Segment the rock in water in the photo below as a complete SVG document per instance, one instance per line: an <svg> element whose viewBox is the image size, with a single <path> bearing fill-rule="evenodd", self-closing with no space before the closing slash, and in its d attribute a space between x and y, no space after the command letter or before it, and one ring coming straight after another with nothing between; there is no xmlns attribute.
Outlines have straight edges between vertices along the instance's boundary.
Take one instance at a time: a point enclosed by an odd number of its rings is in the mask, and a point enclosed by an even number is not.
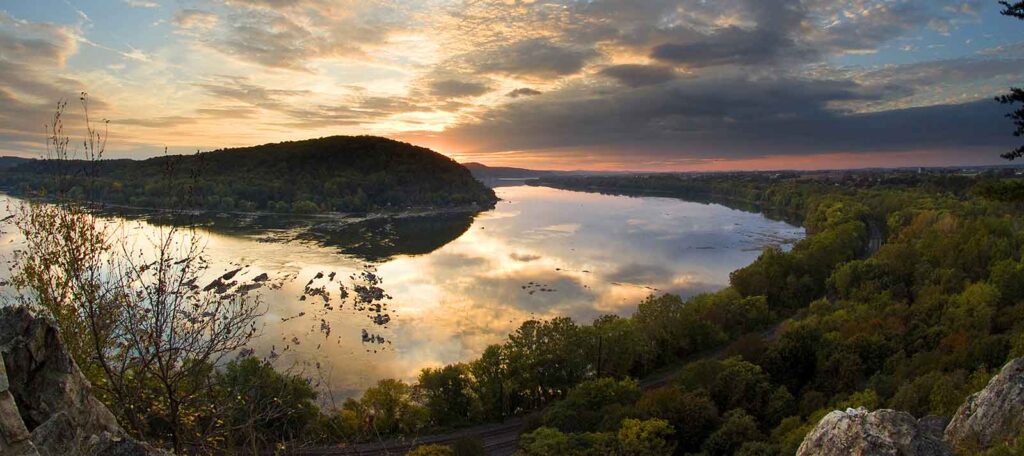
<svg viewBox="0 0 1024 456"><path fill-rule="evenodd" d="M843 411L834 411L825 416L805 438L797 452L797 456L844 456L848 455L879 456L883 455L902 456L953 456L952 449L942 440L941 425L936 426L936 418L929 417L919 421L908 413L885 409L868 412L862 408Z"/></svg>
<svg viewBox="0 0 1024 456"><path fill-rule="evenodd" d="M0 309L0 429L0 454L11 455L117 454L148 455L167 454L130 439L110 411L91 394L91 386L67 352L54 323L46 318L37 317L24 307Z"/></svg>
<svg viewBox="0 0 1024 456"><path fill-rule="evenodd" d="M946 438L954 447L968 451L982 450L1019 436L1024 430L1024 358L1018 358L1007 363L997 375L991 379L985 388L969 397L963 405L957 410L945 432Z"/></svg>

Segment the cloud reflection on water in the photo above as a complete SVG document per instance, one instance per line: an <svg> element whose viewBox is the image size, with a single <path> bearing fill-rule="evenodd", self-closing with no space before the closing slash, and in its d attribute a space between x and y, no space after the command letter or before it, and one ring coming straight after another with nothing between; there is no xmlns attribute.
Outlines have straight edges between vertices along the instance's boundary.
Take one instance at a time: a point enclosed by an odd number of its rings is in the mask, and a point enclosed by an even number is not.
<svg viewBox="0 0 1024 456"><path fill-rule="evenodd" d="M318 273L335 273L341 282L365 269L366 258L342 253L335 247L306 242L263 242L261 234L207 232L211 277L233 267L230 262L249 266L241 274L252 276L266 271L272 278L295 275L278 290L260 290L268 306L261 337L253 344L258 356L267 356L273 348L279 355L276 365L307 373L338 398L354 395L384 377L413 378L422 367L473 359L489 344L499 342L526 319L567 315L584 324L605 313L630 314L640 300L653 293L669 292L690 295L726 286L729 272L754 260L767 243L790 242L803 236L803 230L762 216L718 206L663 198L635 198L522 186L498 188L502 200L494 210L476 216L470 225L435 223L441 233L456 233L453 241L424 251L422 243L389 242L387 255L374 265L387 293L393 296L390 323L379 327L348 303L327 312L317 299L299 300L305 284ZM361 330L384 336L386 343L363 343ZM321 318L332 328L328 338L320 331ZM392 250L401 245L414 245L413 253ZM415 236L416 230L400 229L400 236ZM153 230L146 222L132 222ZM290 318L304 311L305 317Z"/></svg>

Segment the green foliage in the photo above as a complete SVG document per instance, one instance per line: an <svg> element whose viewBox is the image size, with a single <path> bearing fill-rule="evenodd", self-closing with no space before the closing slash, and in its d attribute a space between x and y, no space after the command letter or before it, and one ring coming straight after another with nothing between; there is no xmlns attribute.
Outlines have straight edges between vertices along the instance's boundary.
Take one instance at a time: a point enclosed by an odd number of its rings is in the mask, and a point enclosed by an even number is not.
<svg viewBox="0 0 1024 456"><path fill-rule="evenodd" d="M904 409L918 416L952 414L968 395L979 390L1010 356L1024 356L1024 235L1024 213L1019 207L977 199L972 192L978 179L941 175L869 174L870 179L848 178L840 185L789 177L738 176L695 178L672 176L555 178L555 186L603 187L630 194L652 191L689 197L739 198L788 211L799 211L810 236L789 251L768 248L754 263L731 274L731 288L685 300L669 295L651 297L640 304L632 318L599 323L616 325L617 340L635 344L639 349L616 347L618 357L634 356L630 374L640 376L661 366L687 360L672 385L644 393L633 406L619 405L616 417L661 418L677 430L672 438L681 452L716 454L793 454L810 428L831 409L853 407ZM726 345L743 358L699 359L707 349ZM566 410L561 402L552 408L561 416L586 416L587 410ZM877 251L868 248L870 236L885 236ZM774 331L757 333L780 320ZM1010 445L993 451L1014 451ZM597 331L584 325L584 334Z"/></svg>
<svg viewBox="0 0 1024 456"><path fill-rule="evenodd" d="M521 436L519 454L525 456L567 455L578 456L599 456L610 455L633 456L667 456L673 454L675 446L669 439L673 433L673 429L666 421L655 419L648 420L624 419L616 431L599 433L575 433L567 434L550 427L542 427Z"/></svg>
<svg viewBox="0 0 1024 456"><path fill-rule="evenodd" d="M107 160L100 162L36 160L21 162L0 171L0 186L15 195L43 194L51 183L49 177L56 169L81 169L81 178L70 183L69 196L117 205L148 208L170 208L189 207L219 211L240 211L291 212L303 214L334 211L357 212L414 207L448 207L472 204L490 207L496 200L494 193L473 178L467 170L449 158L425 148L383 138L367 136L330 137L200 153L193 155L167 156L143 160Z"/></svg>
<svg viewBox="0 0 1024 456"><path fill-rule="evenodd" d="M657 418L665 420L676 430L674 437L679 449L685 452L696 452L707 437L718 428L720 420L718 408L704 389L690 392L683 392L680 388L669 386L645 392L636 405L637 414L644 419Z"/></svg>
<svg viewBox="0 0 1024 456"><path fill-rule="evenodd" d="M711 435L703 444L703 451L710 456L724 456L731 455L738 451L745 443L760 440L762 436L758 428L756 419L749 415L742 409L734 409L724 415L721 427Z"/></svg>
<svg viewBox="0 0 1024 456"><path fill-rule="evenodd" d="M636 381L628 379L619 381L611 378L603 378L584 382L572 389L564 400L555 403L545 411L543 421L546 426L554 427L564 432L579 432L612 429L619 422L607 423L608 417L615 417L624 407L632 404L640 398L640 390Z"/></svg>
<svg viewBox="0 0 1024 456"><path fill-rule="evenodd" d="M468 366L461 364L456 364L434 369L430 368L422 369L416 387L420 400L426 408L432 421L436 424L445 426L463 423L476 413L476 402L471 390L471 376Z"/></svg>
<svg viewBox="0 0 1024 456"><path fill-rule="evenodd" d="M302 377L278 373L268 362L250 358L230 362L219 376L217 383L222 390L225 400L231 403L230 426L244 432L234 434L238 439L237 443L242 445L251 444L242 439L256 439L262 446L292 440L304 435L317 418L320 411L314 402L317 394Z"/></svg>
<svg viewBox="0 0 1024 456"><path fill-rule="evenodd" d="M359 401L348 400L343 406L343 410L348 410L354 412L361 422L365 423L364 433L368 436L373 436L395 434L413 434L424 427L428 418L428 411L413 400L413 388L404 382L392 379L384 379L377 382L376 386L370 388L364 393Z"/></svg>
<svg viewBox="0 0 1024 456"><path fill-rule="evenodd" d="M624 419L617 435L621 455L649 456L672 455L675 445L668 440L674 431L667 421L659 419L640 420L634 419Z"/></svg>

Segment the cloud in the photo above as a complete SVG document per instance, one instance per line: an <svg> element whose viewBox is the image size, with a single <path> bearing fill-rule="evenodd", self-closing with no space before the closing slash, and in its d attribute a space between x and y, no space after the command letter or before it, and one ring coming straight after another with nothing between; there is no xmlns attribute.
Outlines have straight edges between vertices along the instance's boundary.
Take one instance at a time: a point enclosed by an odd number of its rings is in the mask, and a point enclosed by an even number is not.
<svg viewBox="0 0 1024 456"><path fill-rule="evenodd" d="M527 87L514 89L508 92L506 96L511 98L526 97L539 95L543 92Z"/></svg>
<svg viewBox="0 0 1024 456"><path fill-rule="evenodd" d="M68 59L78 51L77 31L70 27L16 19L5 12L0 11L0 151L38 151L44 147L43 125L51 121L58 101L74 97L87 88L79 81L63 75ZM76 112L69 112L66 117L70 121L78 120ZM106 104L100 99L95 99L94 107L101 108Z"/></svg>
<svg viewBox="0 0 1024 456"><path fill-rule="evenodd" d="M373 96L359 93L331 98L319 97L313 102L308 99L312 92L305 90L274 89L257 84L250 78L223 76L195 84L216 101L227 102L232 105L197 110L197 113L209 118L235 118L246 119L256 117L259 111L273 112L284 117L276 121L276 125L292 128L320 128L367 124L397 115L413 112L427 112L435 109L409 98Z"/></svg>
<svg viewBox="0 0 1024 456"><path fill-rule="evenodd" d="M154 1L144 0L121 0L126 4L132 7L141 8L159 8L160 4Z"/></svg>
<svg viewBox="0 0 1024 456"><path fill-rule="evenodd" d="M601 70L600 74L611 78L624 85L631 87L638 87L663 83L677 78L677 72L672 68L667 66L655 65L625 64L608 66Z"/></svg>
<svg viewBox="0 0 1024 456"><path fill-rule="evenodd" d="M77 51L77 42L75 32L70 28L47 23L42 23L17 20L4 11L0 10L0 58L13 62L30 65L52 65L58 67L63 67L68 57Z"/></svg>
<svg viewBox="0 0 1024 456"><path fill-rule="evenodd" d="M292 106L289 102L288 98L299 97L310 93L305 90L295 90L273 89L254 84L247 78L237 77L226 77L221 76L205 82L197 83L196 86L200 87L208 94L216 98L245 103L261 109L277 111L287 111Z"/></svg>
<svg viewBox="0 0 1024 456"><path fill-rule="evenodd" d="M205 11L193 9L186 9L176 12L172 20L175 25L184 29L209 29L213 27L218 23L219 19L217 15L213 13Z"/></svg>
<svg viewBox="0 0 1024 456"><path fill-rule="evenodd" d="M619 153L624 150L656 157L723 158L745 158L779 154L806 154L820 152L897 150L903 148L953 148L969 146L997 147L1006 144L1005 126L997 126L1001 107L987 100L965 103L859 113L831 107L838 102L870 102L884 99L892 88L859 85L851 81L786 78L757 79L737 76L725 79L707 78L680 81L598 96L581 89L508 105L490 112L478 120L465 122L446 131L445 136L478 152L527 150L586 149L590 156Z"/></svg>
<svg viewBox="0 0 1024 456"><path fill-rule="evenodd" d="M175 14L174 23L183 31L198 29L204 33L192 33L192 46L208 48L233 57L239 61L271 68L314 73L317 62L345 59L370 59L369 50L386 44L388 37L409 19L402 5L384 1L344 1L332 2L316 0L233 0L210 4L217 12L194 9L181 10Z"/></svg>
<svg viewBox="0 0 1024 456"><path fill-rule="evenodd" d="M460 98L477 96L485 94L491 90L490 86L486 82L472 81L466 81L454 79L441 79L428 82L428 87L430 94L442 98Z"/></svg>
<svg viewBox="0 0 1024 456"><path fill-rule="evenodd" d="M477 72L541 78L554 78L575 74L581 71L587 62L597 56L596 52L590 49L577 49L570 47L556 45L544 39L529 39L502 46L497 48L468 56L467 59Z"/></svg>
<svg viewBox="0 0 1024 456"><path fill-rule="evenodd" d="M58 98L91 87L104 89L110 112L103 112L141 142L163 140L211 145L229 141L266 142L334 132L416 137L435 145L479 155L500 152L502 157L609 157L614 154L643 153L667 163L825 151L859 152L889 148L972 146L973 141L1001 147L981 118L1000 109L981 102L1019 80L1024 64L1020 41L989 23L996 7L979 0L618 0L562 1L455 0L448 2L402 2L391 0L197 0L180 5L144 0L113 1L110 18L130 7L160 7L160 11L135 11L131 14L158 15L176 28L171 35L142 21L125 40L102 32L100 15L89 9L96 22L72 14L64 25L18 19L29 10L15 4L0 17L0 151L36 135ZM920 50L911 54L894 51L906 45ZM971 140L966 127L977 128L979 140ZM976 44L953 46L964 35ZM145 99L153 93L169 94L158 101ZM996 112L991 124L998 126L1002 112ZM946 123L938 114L960 120ZM873 58L854 55L878 52Z"/></svg>
<svg viewBox="0 0 1024 456"><path fill-rule="evenodd" d="M816 51L799 41L798 32L807 17L807 9L801 2L794 0L754 0L744 4L747 13L754 22L753 26L728 25L714 28L709 32L684 42L670 41L653 47L649 57L664 62L698 68L723 65L776 65L811 60L817 56Z"/></svg>

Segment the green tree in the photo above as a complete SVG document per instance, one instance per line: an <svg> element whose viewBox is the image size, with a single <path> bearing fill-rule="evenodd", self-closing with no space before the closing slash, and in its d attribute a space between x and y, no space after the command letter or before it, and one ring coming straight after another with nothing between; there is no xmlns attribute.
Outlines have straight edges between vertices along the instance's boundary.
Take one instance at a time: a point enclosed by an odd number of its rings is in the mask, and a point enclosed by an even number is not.
<svg viewBox="0 0 1024 456"><path fill-rule="evenodd" d="M1019 1L1011 3L1008 1L999 1L1004 8L1001 12L1001 14L1019 19L1024 20L1024 1ZM1011 88L1010 93L998 96L996 100L1003 104L1009 104L1024 103L1024 89L1018 88ZM1024 133L1024 106L1008 114L1007 117L1013 120L1015 127L1014 136L1021 137ZM1002 155L1005 158L1011 160L1024 156L1024 144L1013 150Z"/></svg>
<svg viewBox="0 0 1024 456"><path fill-rule="evenodd" d="M631 405L640 398L640 391L638 383L633 379L619 380L608 378L584 381L572 389L564 400L559 401L547 408L544 414L544 424L566 432L595 431L609 415L615 416L612 408L616 406L621 407ZM620 424L616 422L614 426Z"/></svg>
<svg viewBox="0 0 1024 456"><path fill-rule="evenodd" d="M725 456L734 454L747 442L760 440L762 436L758 428L756 420L740 408L730 411L724 415L721 427L712 434L704 443L703 450L710 456Z"/></svg>
<svg viewBox="0 0 1024 456"><path fill-rule="evenodd" d="M421 371L416 386L416 394L429 412L430 419L437 425L452 425L466 422L474 411L475 405L471 389L472 385L469 366L462 364L455 364L437 368L426 368Z"/></svg>
<svg viewBox="0 0 1024 456"><path fill-rule="evenodd" d="M667 456L673 453L675 444L669 440L674 431L667 421L659 419L640 420L634 419L625 419L622 424L617 434L617 438L620 448L620 454L635 456Z"/></svg>
<svg viewBox="0 0 1024 456"><path fill-rule="evenodd" d="M286 442L304 435L308 427L314 423L320 411L314 402L317 394L302 377L278 373L268 362L250 358L239 360L230 362L219 376L217 383L223 391L225 398L231 405L230 426L238 431L231 434L236 443L255 451L261 448L273 447L277 443Z"/></svg>

